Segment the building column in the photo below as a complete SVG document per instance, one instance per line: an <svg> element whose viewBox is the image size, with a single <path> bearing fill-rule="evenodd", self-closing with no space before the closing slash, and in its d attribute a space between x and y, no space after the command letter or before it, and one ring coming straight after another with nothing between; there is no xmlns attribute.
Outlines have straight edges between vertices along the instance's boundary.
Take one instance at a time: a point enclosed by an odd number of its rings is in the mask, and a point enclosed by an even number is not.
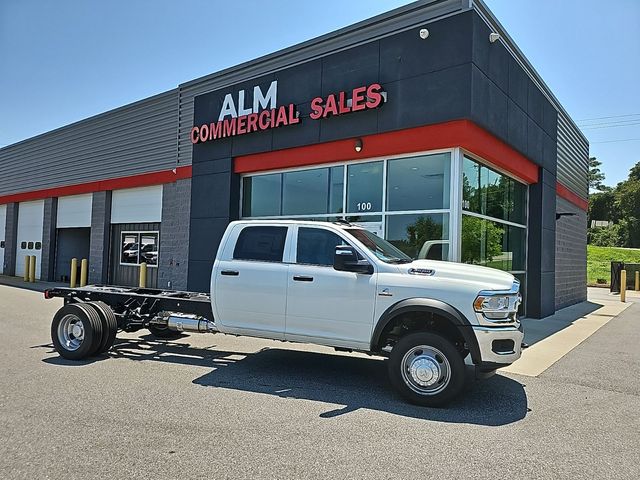
<svg viewBox="0 0 640 480"><path fill-rule="evenodd" d="M41 272L40 279L44 281L52 281L54 278L55 254L56 233L57 213L57 198L48 198L44 200L44 212L43 225L42 244L41 267Z"/></svg>
<svg viewBox="0 0 640 480"><path fill-rule="evenodd" d="M158 262L158 288L178 290L187 290L187 285L189 250L189 238L191 195L191 177L168 184L163 184L162 215L160 231Z"/></svg>
<svg viewBox="0 0 640 480"><path fill-rule="evenodd" d="M16 275L15 268L16 268L17 248L17 237L18 213L19 203L7 203L5 231L5 245L4 268L4 274L10 276Z"/></svg>
<svg viewBox="0 0 640 480"><path fill-rule="evenodd" d="M89 263L88 282L91 284L106 284L108 281L108 270L109 266L111 206L111 191L93 192L92 207L89 258Z"/></svg>
<svg viewBox="0 0 640 480"><path fill-rule="evenodd" d="M556 224L556 175L544 168L540 168L540 182L529 187L529 207L527 265L527 288L526 313L528 317L543 318L553 314L555 310L555 246Z"/></svg>
<svg viewBox="0 0 640 480"><path fill-rule="evenodd" d="M203 292L208 292L210 288L211 271L218 247L229 222L239 219L240 177L233 172L233 163L231 158L224 158L205 161L198 161L194 156L191 195L190 230L189 249L188 290Z"/></svg>

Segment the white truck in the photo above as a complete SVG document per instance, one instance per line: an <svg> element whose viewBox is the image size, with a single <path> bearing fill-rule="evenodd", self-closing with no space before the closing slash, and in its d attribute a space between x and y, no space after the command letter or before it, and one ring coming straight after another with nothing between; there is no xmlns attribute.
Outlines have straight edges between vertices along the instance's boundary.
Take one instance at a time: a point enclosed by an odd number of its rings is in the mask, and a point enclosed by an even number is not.
<svg viewBox="0 0 640 480"><path fill-rule="evenodd" d="M413 260L390 243L361 227L345 222L267 221L238 221L230 223L220 243L211 274L210 294L152 289L99 286L49 289L45 293L46 298L63 297L66 303L55 315L51 328L53 344L60 355L69 359L80 359L105 352L111 348L118 330L130 332L145 328L162 339L178 336L183 332L220 333L329 346L341 351L360 352L388 358L388 370L391 384L404 397L414 403L427 406L442 406L462 391L465 381L465 359L481 374L488 374L517 360L521 354L523 332L517 313L521 298L518 281L510 274L486 267L431 260Z"/></svg>

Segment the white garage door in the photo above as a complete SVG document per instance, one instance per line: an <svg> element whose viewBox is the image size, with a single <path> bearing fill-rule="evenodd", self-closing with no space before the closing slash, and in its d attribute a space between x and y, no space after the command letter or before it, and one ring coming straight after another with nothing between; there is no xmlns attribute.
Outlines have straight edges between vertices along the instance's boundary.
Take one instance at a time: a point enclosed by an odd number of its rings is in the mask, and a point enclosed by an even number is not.
<svg viewBox="0 0 640 480"><path fill-rule="evenodd" d="M19 204L18 211L17 245L16 272L16 276L22 276L24 273L26 255L36 255L36 278L40 280L41 270L40 272L41 265L42 243L44 207L44 200L39 200L30 202L23 202Z"/></svg>
<svg viewBox="0 0 640 480"><path fill-rule="evenodd" d="M6 238L5 239L6 216L6 205L0 205L0 274L4 274L4 260L5 244Z"/></svg>
<svg viewBox="0 0 640 480"><path fill-rule="evenodd" d="M91 227L92 194L77 195L58 198L57 215L57 220L56 224L57 228L70 228Z"/></svg>
<svg viewBox="0 0 640 480"><path fill-rule="evenodd" d="M155 186L127 189L112 191L112 200L111 223L115 224L138 223L152 223L161 221L162 203L162 185Z"/></svg>

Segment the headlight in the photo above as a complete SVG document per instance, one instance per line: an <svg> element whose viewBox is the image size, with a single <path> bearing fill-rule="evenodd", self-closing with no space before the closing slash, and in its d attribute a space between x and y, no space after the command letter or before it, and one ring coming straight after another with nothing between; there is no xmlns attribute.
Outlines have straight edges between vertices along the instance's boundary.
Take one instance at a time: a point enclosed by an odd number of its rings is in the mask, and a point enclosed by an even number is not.
<svg viewBox="0 0 640 480"><path fill-rule="evenodd" d="M517 311L522 298L519 292L519 283L514 282L511 291L481 291L476 298L473 304L475 312L482 313L488 320L510 320Z"/></svg>

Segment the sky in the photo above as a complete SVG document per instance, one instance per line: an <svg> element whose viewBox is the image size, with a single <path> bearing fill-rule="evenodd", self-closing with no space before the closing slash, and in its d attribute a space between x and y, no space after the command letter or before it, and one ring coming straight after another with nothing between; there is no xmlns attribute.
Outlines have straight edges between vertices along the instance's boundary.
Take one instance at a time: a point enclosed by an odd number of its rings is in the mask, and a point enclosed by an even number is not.
<svg viewBox="0 0 640 480"><path fill-rule="evenodd" d="M325 0L318 2L295 0L237 0L233 2L208 0L0 0L0 147L173 88L184 82L324 34L410 2L389 0ZM640 0L485 0L491 9L590 141L590 152L603 163L606 184L613 185L626 178L630 167L640 160Z"/></svg>

